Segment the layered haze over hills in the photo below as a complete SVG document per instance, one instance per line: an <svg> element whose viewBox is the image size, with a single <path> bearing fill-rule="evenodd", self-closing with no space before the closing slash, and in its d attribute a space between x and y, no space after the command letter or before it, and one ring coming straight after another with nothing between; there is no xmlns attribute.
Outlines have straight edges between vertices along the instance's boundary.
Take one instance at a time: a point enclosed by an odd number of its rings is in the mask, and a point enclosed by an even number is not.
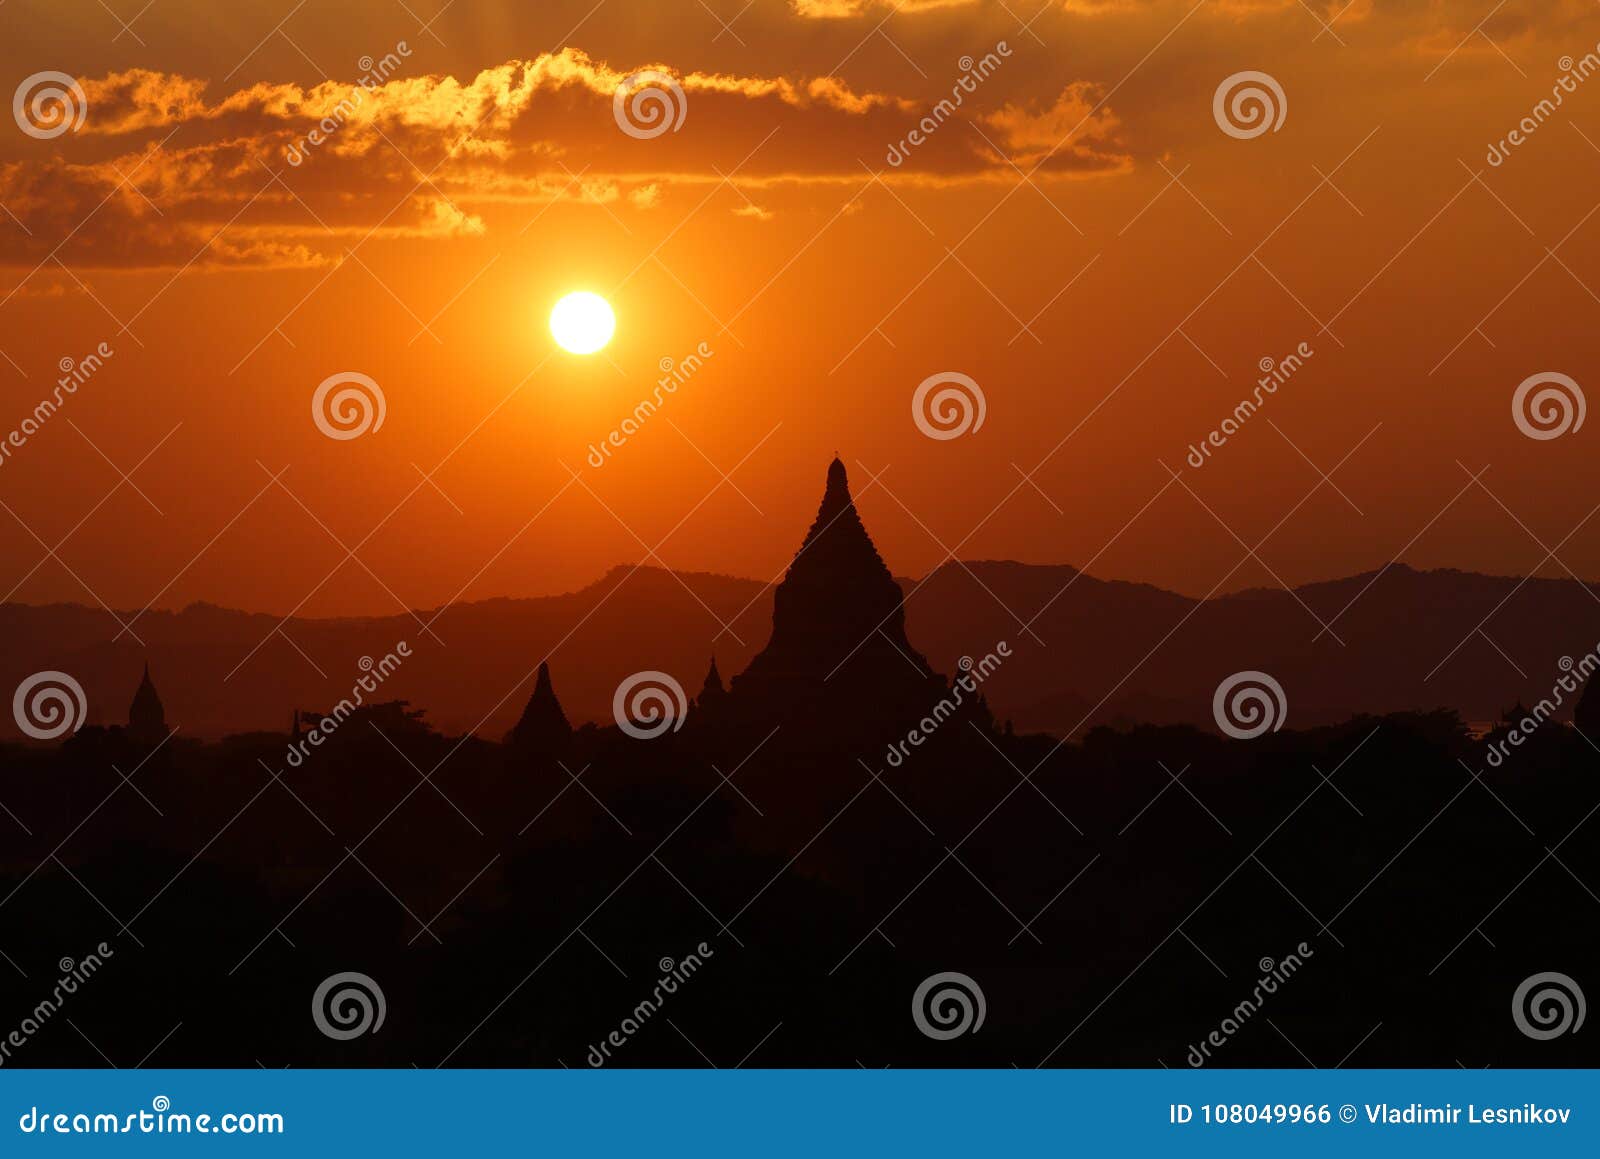
<svg viewBox="0 0 1600 1159"><path fill-rule="evenodd" d="M1007 640L1013 655L984 685L994 715L1021 730L1072 736L1098 724L1188 723L1212 729L1211 696L1222 677L1247 668L1270 671L1287 691L1289 728L1334 723L1356 714L1453 707L1468 721L1490 721L1516 700L1533 701L1549 692L1563 657L1577 659L1600 643L1600 598L1577 580L1497 577L1447 570L1420 572L1403 565L1287 591L1254 589L1200 601L1144 584L1099 579L1069 567L969 560L945 565L919 580L899 580L906 595L906 635L936 671L954 672L962 656L980 656ZM288 731L292 710L320 711L350 693L364 657L378 660L406 640L412 655L385 680L382 696L408 699L442 730L500 739L515 722L544 659L573 722L610 721L612 696L621 679L644 668L669 672L688 690L698 688L713 655L724 673L741 673L771 633L773 588L753 579L620 566L581 590L552 597L489 600L374 618L288 619L195 603L179 612L148 611L135 624L143 646L118 630L103 610L77 605L0 605L0 680L10 686L40 669L68 670L87 690L89 723L122 723L147 659L171 723L185 736L205 738L257 730ZM9 714L2 735L19 736Z"/></svg>

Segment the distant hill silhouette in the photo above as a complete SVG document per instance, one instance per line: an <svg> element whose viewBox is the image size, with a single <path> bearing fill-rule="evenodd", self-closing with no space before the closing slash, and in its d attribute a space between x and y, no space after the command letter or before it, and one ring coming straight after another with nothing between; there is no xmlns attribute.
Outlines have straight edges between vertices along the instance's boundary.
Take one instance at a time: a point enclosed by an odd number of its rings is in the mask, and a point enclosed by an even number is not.
<svg viewBox="0 0 1600 1159"><path fill-rule="evenodd" d="M941 673L1007 639L1014 654L984 686L993 712L1022 730L1064 734L1102 723L1188 723L1211 728L1211 695L1221 678L1243 669L1267 670L1284 685L1294 726L1334 723L1355 714L1454 708L1467 720L1490 721L1517 698L1531 703L1548 694L1562 656L1578 658L1600 642L1600 605L1574 580L1500 578L1451 570L1420 572L1404 565L1287 591L1255 589L1200 602L1149 585L1098 579L1068 567L971 560L945 565L921 581L906 581L905 637L896 644ZM692 694L714 653L724 673L741 673L769 638L774 591L751 579L620 566L581 591L551 597L478 601L450 606L432 625L445 646L431 640L412 616L288 620L275 635L280 618L201 605L142 616L136 628L148 647L111 639L116 627L102 610L76 605L0 605L0 688L45 668L69 671L86 687L91 722L121 722L146 658L158 669L167 720L191 737L284 727L292 708L335 701L349 690L361 657L380 657L406 638L415 653L384 685L394 695L426 707L438 727L499 739L516 724L532 688L517 684L547 653L571 723L610 720L612 695L621 679L644 668L670 672ZM9 715L0 715L0 738L19 735ZM1301 601L1337 632L1343 646L1323 631ZM889 644L877 637L871 647L889 655ZM768 679L765 665L750 680Z"/></svg>

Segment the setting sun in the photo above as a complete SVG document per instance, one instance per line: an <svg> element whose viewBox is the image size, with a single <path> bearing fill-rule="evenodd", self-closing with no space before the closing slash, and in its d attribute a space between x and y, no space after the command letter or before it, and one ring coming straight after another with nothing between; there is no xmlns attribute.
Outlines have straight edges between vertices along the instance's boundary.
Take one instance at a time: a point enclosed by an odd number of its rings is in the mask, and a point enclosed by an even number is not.
<svg viewBox="0 0 1600 1159"><path fill-rule="evenodd" d="M581 291L568 294L557 302L550 316L550 328L555 341L568 352L583 355L595 353L609 343L615 328L615 315L610 305L601 297L591 292Z"/></svg>

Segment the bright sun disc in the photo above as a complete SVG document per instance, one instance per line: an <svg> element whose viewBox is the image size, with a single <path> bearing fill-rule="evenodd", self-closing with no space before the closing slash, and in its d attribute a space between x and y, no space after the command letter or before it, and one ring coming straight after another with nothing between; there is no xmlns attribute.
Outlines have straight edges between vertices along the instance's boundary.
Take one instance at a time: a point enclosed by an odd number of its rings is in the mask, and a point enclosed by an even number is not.
<svg viewBox="0 0 1600 1159"><path fill-rule="evenodd" d="M610 341L615 329L615 316L611 307L603 298L591 292L580 291L568 294L557 302L550 316L550 330L556 342L564 349L574 354L587 355L598 351Z"/></svg>

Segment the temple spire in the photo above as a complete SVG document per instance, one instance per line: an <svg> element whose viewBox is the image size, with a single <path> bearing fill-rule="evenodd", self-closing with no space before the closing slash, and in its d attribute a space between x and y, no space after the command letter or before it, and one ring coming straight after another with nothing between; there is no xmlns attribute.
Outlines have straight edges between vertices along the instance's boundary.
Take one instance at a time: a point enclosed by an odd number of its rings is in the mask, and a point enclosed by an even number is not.
<svg viewBox="0 0 1600 1159"><path fill-rule="evenodd" d="M164 708L151 679L148 660L144 664L142 678L129 708L127 731L129 737L139 744L156 744L166 738L168 732L164 716Z"/></svg>
<svg viewBox="0 0 1600 1159"><path fill-rule="evenodd" d="M727 693L713 654L710 661L710 666L696 701L697 706L703 709L708 708L722 701Z"/></svg>
<svg viewBox="0 0 1600 1159"><path fill-rule="evenodd" d="M552 754L565 747L571 736L572 729L554 691L548 663L541 662L537 675L535 688L518 723L508 738L512 745L525 751L542 754Z"/></svg>
<svg viewBox="0 0 1600 1159"><path fill-rule="evenodd" d="M857 732L874 727L883 720L921 715L946 692L946 685L905 637L904 593L871 540L851 495L845 463L836 455L827 467L823 494L814 520L773 598L773 626L769 642L727 689L731 708L754 719L805 718L811 726L810 742L854 740Z"/></svg>

